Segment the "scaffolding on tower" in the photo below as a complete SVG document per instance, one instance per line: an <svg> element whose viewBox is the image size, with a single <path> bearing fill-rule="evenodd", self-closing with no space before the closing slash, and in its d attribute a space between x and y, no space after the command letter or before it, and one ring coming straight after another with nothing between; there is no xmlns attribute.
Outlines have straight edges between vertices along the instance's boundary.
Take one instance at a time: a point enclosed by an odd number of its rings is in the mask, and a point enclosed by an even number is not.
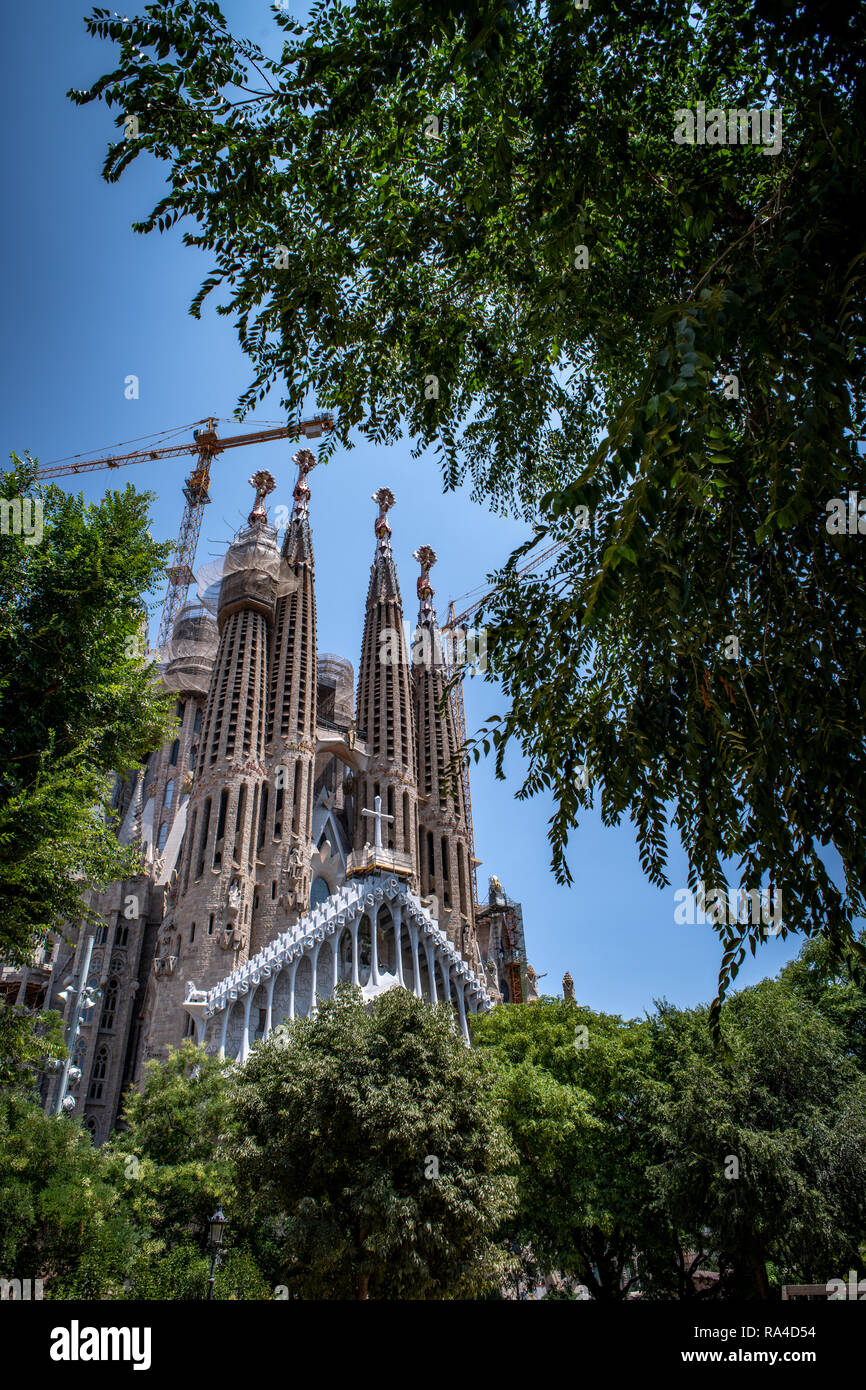
<svg viewBox="0 0 866 1390"><path fill-rule="evenodd" d="M209 504L210 469L215 456L228 449L259 443L303 436L309 439L321 437L323 431L334 429L334 418L327 413L294 424L228 437L219 437L216 432L217 417L207 417L195 423L205 428L193 429L193 442L157 447L148 446L126 454L87 459L80 455L42 468L38 471L38 478L50 478L132 465L141 462L192 454L197 455L197 462L184 485L185 509L171 562L166 571L168 582L162 609L157 648L159 652L164 652L170 639L175 622L186 600L188 590L195 580L194 564L205 506Z"/></svg>

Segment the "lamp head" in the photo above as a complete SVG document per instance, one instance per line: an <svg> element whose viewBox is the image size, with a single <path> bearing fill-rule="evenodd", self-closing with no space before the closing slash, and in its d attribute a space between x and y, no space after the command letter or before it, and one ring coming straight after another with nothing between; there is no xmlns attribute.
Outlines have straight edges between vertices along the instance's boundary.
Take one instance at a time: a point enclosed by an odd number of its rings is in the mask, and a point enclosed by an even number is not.
<svg viewBox="0 0 866 1390"><path fill-rule="evenodd" d="M209 1230L210 1242L214 1249L218 1249L222 1241L225 1226L227 1223L226 1218L221 1208L218 1208L214 1215L210 1218L209 1225Z"/></svg>

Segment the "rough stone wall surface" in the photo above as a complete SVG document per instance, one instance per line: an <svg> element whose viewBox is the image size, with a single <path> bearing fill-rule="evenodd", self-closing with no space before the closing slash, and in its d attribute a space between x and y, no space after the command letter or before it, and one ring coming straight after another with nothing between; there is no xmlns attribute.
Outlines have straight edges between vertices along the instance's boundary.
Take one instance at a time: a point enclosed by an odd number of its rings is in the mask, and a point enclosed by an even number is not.
<svg viewBox="0 0 866 1390"><path fill-rule="evenodd" d="M96 1142L103 1142L114 1127L121 1107L123 1089L130 1079L130 1044L146 983L142 968L148 924L155 912L161 913L162 889L156 889L146 874L112 885L104 894L90 893L90 908L102 918L104 925L96 929L87 983L102 992L93 1007L84 1014L73 1052L73 1064L81 1068L82 1078L69 1089L77 1101L76 1115L82 1116ZM73 999L61 1000L58 995L83 962L85 933L79 931L76 938L63 939L56 956L45 1007L56 1008L68 1024L73 1010ZM45 1089L49 1106L55 1099L58 1081L55 1077Z"/></svg>
<svg viewBox="0 0 866 1390"><path fill-rule="evenodd" d="M253 904L252 952L258 952L296 920L309 901L317 695L317 634L313 549L308 520L304 515L291 518L282 549L290 590L277 599L272 645L265 759L267 776L256 844L256 885Z"/></svg>
<svg viewBox="0 0 866 1390"><path fill-rule="evenodd" d="M441 713L446 684L444 665L436 654L442 648L434 642L415 646L421 658L415 665L414 688L418 756L420 865L422 895L436 897L440 925L457 948L475 964L477 953L475 938L470 841L462 782L459 778L456 785L446 777L449 767L458 750L458 741L450 699ZM438 628L434 628L434 637L438 637Z"/></svg>
<svg viewBox="0 0 866 1390"><path fill-rule="evenodd" d="M194 784L187 812L188 822L178 875L177 896L158 931L154 998L148 1014L144 1053L149 1056L161 1055L168 1044L178 1042L178 1025L186 1026L183 1004L188 979L208 989L249 957L256 880L255 853L260 811L267 785L266 752L270 646L276 593L274 532L265 526L241 531L227 556L231 583L220 590L219 645L210 683Z"/></svg>

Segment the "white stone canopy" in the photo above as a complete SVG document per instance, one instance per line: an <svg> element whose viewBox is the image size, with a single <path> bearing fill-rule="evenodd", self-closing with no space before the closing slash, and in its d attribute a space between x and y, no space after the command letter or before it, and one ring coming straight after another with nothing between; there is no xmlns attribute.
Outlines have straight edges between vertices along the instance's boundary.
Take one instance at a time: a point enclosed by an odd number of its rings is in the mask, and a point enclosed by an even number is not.
<svg viewBox="0 0 866 1390"><path fill-rule="evenodd" d="M243 1064L253 1042L266 1039L282 1022L314 1014L317 1000L331 997L339 980L350 979L369 999L398 984L435 1003L447 999L455 1006L464 1039L469 1042L467 1013L487 1012L493 1005L486 988L401 879L377 873L351 879L323 903L302 917L297 924L209 991L200 991L189 981L184 1007L195 1021L196 1039L212 1052Z"/></svg>

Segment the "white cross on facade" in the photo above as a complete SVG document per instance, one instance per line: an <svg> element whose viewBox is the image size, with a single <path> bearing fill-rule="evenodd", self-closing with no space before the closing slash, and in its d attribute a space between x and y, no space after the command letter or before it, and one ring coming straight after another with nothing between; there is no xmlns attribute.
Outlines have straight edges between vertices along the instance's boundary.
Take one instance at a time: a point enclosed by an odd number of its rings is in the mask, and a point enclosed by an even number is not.
<svg viewBox="0 0 866 1390"><path fill-rule="evenodd" d="M374 800L375 810L363 809L361 814L375 819L376 823L375 828L375 833L374 846L378 849L382 849L382 821L394 821L395 817L381 811L381 796L377 795Z"/></svg>

